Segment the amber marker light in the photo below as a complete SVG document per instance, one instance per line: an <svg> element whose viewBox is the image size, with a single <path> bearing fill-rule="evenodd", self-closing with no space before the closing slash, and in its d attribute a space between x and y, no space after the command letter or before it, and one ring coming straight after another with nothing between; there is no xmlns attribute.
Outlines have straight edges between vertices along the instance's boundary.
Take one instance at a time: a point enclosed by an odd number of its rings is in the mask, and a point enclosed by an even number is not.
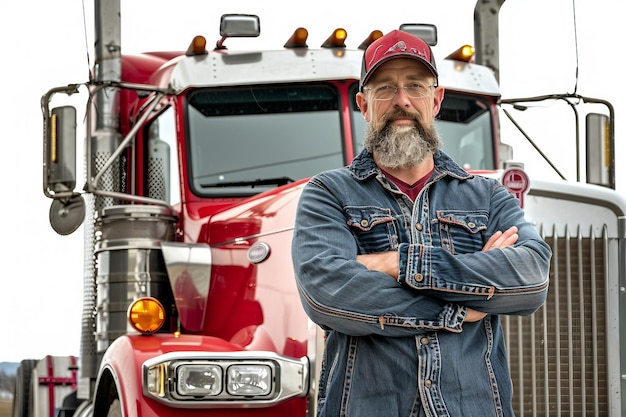
<svg viewBox="0 0 626 417"><path fill-rule="evenodd" d="M347 31L341 28L334 29L334 31L320 47L327 48L333 48L338 47L345 48L345 41L347 37Z"/></svg>
<svg viewBox="0 0 626 417"><path fill-rule="evenodd" d="M206 38L200 35L194 37L186 52L187 57L188 56L203 55L208 53L206 49Z"/></svg>
<svg viewBox="0 0 626 417"><path fill-rule="evenodd" d="M304 48L308 47L306 42L308 37L308 32L306 28L298 27L284 45L285 48Z"/></svg>
<svg viewBox="0 0 626 417"><path fill-rule="evenodd" d="M360 44L359 49L365 50L369 45L379 38L383 36L383 32L379 30L375 30L370 33L370 35Z"/></svg>
<svg viewBox="0 0 626 417"><path fill-rule="evenodd" d="M56 163L57 161L57 114L53 113L50 118L50 129L51 135L50 154L50 158L51 162Z"/></svg>
<svg viewBox="0 0 626 417"><path fill-rule="evenodd" d="M132 327L141 333L146 335L154 333L160 329L164 323L166 317L164 308L160 302L154 298L150 297L145 297L135 300L129 307L127 315L128 316L128 320Z"/></svg>
<svg viewBox="0 0 626 417"><path fill-rule="evenodd" d="M474 56L475 52L475 47L468 45L464 45L459 48L445 58L464 62L470 62Z"/></svg>

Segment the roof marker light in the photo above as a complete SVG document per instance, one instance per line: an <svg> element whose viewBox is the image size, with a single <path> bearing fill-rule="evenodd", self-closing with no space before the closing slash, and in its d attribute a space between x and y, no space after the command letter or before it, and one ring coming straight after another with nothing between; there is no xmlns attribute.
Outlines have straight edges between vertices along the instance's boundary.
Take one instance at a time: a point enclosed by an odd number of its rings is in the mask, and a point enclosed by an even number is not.
<svg viewBox="0 0 626 417"><path fill-rule="evenodd" d="M367 47L377 39L383 36L383 33L379 30L375 30L370 33L370 35L360 44L359 49L365 50Z"/></svg>
<svg viewBox="0 0 626 417"><path fill-rule="evenodd" d="M347 37L347 33L345 29L337 28L333 32L320 47L327 48L345 48L345 41Z"/></svg>
<svg viewBox="0 0 626 417"><path fill-rule="evenodd" d="M308 47L306 42L308 37L308 32L306 28L298 27L284 45L285 48L304 48Z"/></svg>
<svg viewBox="0 0 626 417"><path fill-rule="evenodd" d="M470 45L464 45L459 48L446 57L446 59L450 59L465 62L473 62L475 52L475 48Z"/></svg>
<svg viewBox="0 0 626 417"><path fill-rule="evenodd" d="M206 41L205 37L199 35L194 37L186 52L186 56L204 55L208 53L206 49Z"/></svg>

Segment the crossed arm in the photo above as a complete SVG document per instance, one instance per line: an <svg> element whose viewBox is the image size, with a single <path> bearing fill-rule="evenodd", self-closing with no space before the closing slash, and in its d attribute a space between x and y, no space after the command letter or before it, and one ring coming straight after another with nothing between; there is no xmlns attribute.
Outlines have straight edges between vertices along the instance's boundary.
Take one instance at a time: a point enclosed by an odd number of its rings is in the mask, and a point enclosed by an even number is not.
<svg viewBox="0 0 626 417"><path fill-rule="evenodd" d="M357 256L357 261L370 270L374 270L385 273L393 278L397 280L399 272L398 263L398 252L392 251L379 253L360 255ZM514 226L503 232L499 231L491 236L482 249L483 252L494 249L501 249L513 245L518 239L518 228ZM465 320L467 322L474 322L483 318L487 314L469 308Z"/></svg>

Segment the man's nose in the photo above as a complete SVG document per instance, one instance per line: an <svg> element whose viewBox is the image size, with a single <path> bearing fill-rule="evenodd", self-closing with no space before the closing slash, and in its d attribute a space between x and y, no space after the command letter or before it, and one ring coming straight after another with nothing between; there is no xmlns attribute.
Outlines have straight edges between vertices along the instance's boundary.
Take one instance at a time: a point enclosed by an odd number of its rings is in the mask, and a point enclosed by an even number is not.
<svg viewBox="0 0 626 417"><path fill-rule="evenodd" d="M405 89L401 87L398 87L395 94L393 98L393 102L394 106L410 107L411 103L410 99L406 93Z"/></svg>

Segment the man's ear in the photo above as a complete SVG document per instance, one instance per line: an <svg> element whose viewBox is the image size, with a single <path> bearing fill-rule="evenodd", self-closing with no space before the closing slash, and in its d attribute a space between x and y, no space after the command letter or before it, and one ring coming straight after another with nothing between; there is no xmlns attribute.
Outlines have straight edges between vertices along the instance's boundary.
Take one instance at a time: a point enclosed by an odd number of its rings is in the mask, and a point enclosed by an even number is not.
<svg viewBox="0 0 626 417"><path fill-rule="evenodd" d="M437 87L436 87L434 92L433 111L433 116L437 116L441 108L441 106L444 96L445 91L444 87L439 86Z"/></svg>
<svg viewBox="0 0 626 417"><path fill-rule="evenodd" d="M368 108L368 103L366 99L365 94L362 92L358 92L355 97L357 105L361 112L366 122L369 122L369 118L367 110Z"/></svg>

